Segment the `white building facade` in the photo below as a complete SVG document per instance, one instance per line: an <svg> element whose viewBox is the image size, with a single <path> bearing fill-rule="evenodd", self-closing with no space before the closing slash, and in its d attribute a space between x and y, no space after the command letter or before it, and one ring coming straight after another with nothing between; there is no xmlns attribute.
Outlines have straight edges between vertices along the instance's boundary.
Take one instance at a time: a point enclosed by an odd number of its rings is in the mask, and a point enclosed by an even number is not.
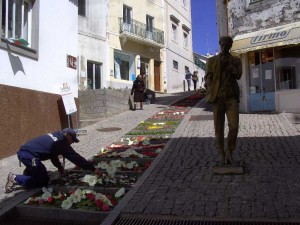
<svg viewBox="0 0 300 225"><path fill-rule="evenodd" d="M243 76L239 83L241 90L241 101L240 110L246 112L269 111L300 111L300 105L300 65L300 6L298 0L284 0L280 1L270 0L230 0L221 7L223 3L217 2L218 15L225 11L228 16L227 24L221 21L223 16L219 16L218 22L223 35L227 29L229 35L234 36L234 42L231 50L233 54L239 55L242 60L243 66Z"/></svg>
<svg viewBox="0 0 300 225"><path fill-rule="evenodd" d="M37 135L54 130L60 129L66 124L62 122L61 111L59 101L62 88L71 88L75 98L78 94L78 88L76 64L78 39L77 0L53 0L49 1L41 0L0 0L0 35L1 39L0 44L0 81L1 127L0 136L13 137L13 141L8 140L0 144L0 151L15 151L19 144Z"/></svg>
<svg viewBox="0 0 300 225"><path fill-rule="evenodd" d="M183 84L185 81L185 75L187 68L192 74L194 69L194 64L192 44L192 32L191 9L191 4L190 0L165 0L165 41L166 39L165 58L166 56L165 62L166 64L164 74L165 91L170 93L183 91Z"/></svg>

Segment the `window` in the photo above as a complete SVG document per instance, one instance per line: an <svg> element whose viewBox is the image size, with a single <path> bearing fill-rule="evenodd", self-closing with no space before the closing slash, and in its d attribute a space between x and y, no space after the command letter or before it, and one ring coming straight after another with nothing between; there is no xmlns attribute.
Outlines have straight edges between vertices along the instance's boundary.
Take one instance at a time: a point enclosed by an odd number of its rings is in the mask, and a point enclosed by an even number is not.
<svg viewBox="0 0 300 225"><path fill-rule="evenodd" d="M101 65L100 63L96 63L90 62L88 60L87 65L87 88L90 89L100 89L101 87Z"/></svg>
<svg viewBox="0 0 300 225"><path fill-rule="evenodd" d="M2 38L23 39L30 43L31 34L31 30L30 17L32 5L31 1L27 0L0 0L0 4L2 4L2 9L1 24L1 28L0 32ZM23 42L21 44L27 47L27 43Z"/></svg>
<svg viewBox="0 0 300 225"><path fill-rule="evenodd" d="M125 5L123 5L123 22L129 24L133 23L132 22L132 8L129 7Z"/></svg>
<svg viewBox="0 0 300 225"><path fill-rule="evenodd" d="M264 0L249 0L249 4L251 4L263 1Z"/></svg>
<svg viewBox="0 0 300 225"><path fill-rule="evenodd" d="M178 62L174 60L173 61L173 69L178 70Z"/></svg>
<svg viewBox="0 0 300 225"><path fill-rule="evenodd" d="M146 15L146 30L150 32L153 32L154 24L154 18L148 15Z"/></svg>
<svg viewBox="0 0 300 225"><path fill-rule="evenodd" d="M183 46L184 48L188 48L188 34L184 32L183 33Z"/></svg>
<svg viewBox="0 0 300 225"><path fill-rule="evenodd" d="M117 79L125 80L129 81L130 80L134 80L135 75L135 57L134 55L126 54L120 51L116 50L114 52L114 78Z"/></svg>
<svg viewBox="0 0 300 225"><path fill-rule="evenodd" d="M78 15L83 16L85 17L86 15L86 1L84 0L78 0Z"/></svg>
<svg viewBox="0 0 300 225"><path fill-rule="evenodd" d="M295 89L300 89L300 46L295 46L293 47L292 47L275 48L275 60L276 82L276 87L278 90Z"/></svg>
<svg viewBox="0 0 300 225"><path fill-rule="evenodd" d="M173 41L177 41L177 27L173 22L172 24L172 39Z"/></svg>

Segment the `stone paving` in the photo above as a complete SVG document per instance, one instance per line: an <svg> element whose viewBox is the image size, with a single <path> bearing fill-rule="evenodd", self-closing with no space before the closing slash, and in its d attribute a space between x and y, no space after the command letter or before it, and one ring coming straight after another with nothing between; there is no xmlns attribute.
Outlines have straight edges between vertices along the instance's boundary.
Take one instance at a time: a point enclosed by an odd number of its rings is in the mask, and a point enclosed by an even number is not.
<svg viewBox="0 0 300 225"><path fill-rule="evenodd" d="M199 121L189 121L190 115L200 115L211 114L203 100L199 105L192 109L174 133L167 149L162 152L159 161L146 178L135 194L122 209L122 215L155 217L164 216L176 216L202 219L251 220L263 220L300 221L300 148L299 127L290 122L291 115L287 113L273 114L240 114L240 126L237 146L234 157L243 163L245 171L244 175L214 175L211 168L217 164L218 156L214 146L214 137L213 120Z"/></svg>
<svg viewBox="0 0 300 225"><path fill-rule="evenodd" d="M79 153L86 158L91 158L94 154L98 153L100 148L108 145L115 141L136 126L142 121L153 115L164 107L186 96L191 94L193 92L182 92L184 93L170 94L157 94L156 104L144 105L144 110L127 111L116 116L104 119L94 124L87 127L81 128L87 131L87 134L79 136L80 143L74 144L71 146ZM22 167L19 167L19 162L16 155L0 160L0 165L1 175L0 180L1 184L0 191L0 210L1 208L1 203L10 198L20 191L17 191L9 194L5 194L4 186L6 182L7 175L10 171L16 174L22 173L25 168L23 164ZM122 129L114 132L100 132L95 129L106 128L108 127L118 127ZM44 162L48 170L54 171L57 169L51 164L50 160ZM66 168L74 167L74 165L66 160Z"/></svg>

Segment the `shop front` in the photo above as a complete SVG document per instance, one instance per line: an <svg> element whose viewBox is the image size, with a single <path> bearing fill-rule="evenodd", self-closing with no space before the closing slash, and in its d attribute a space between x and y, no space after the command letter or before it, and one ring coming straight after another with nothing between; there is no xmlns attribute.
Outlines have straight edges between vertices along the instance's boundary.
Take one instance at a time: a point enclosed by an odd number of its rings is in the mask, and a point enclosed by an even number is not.
<svg viewBox="0 0 300 225"><path fill-rule="evenodd" d="M300 82L300 22L241 35L235 37L232 49L232 53L241 57L243 64L244 74L241 82L243 96L241 100L243 107L242 111L248 112L269 111L292 111L290 112L300 111Z"/></svg>

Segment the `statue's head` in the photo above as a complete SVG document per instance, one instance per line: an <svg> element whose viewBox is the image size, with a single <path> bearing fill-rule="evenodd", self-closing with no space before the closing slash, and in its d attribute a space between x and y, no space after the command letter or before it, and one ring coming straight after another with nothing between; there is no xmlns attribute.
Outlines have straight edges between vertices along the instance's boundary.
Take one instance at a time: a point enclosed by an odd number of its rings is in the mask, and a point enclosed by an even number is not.
<svg viewBox="0 0 300 225"><path fill-rule="evenodd" d="M231 48L233 43L233 39L229 36L222 36L221 38L220 36L219 43L221 50L221 52L228 53Z"/></svg>

